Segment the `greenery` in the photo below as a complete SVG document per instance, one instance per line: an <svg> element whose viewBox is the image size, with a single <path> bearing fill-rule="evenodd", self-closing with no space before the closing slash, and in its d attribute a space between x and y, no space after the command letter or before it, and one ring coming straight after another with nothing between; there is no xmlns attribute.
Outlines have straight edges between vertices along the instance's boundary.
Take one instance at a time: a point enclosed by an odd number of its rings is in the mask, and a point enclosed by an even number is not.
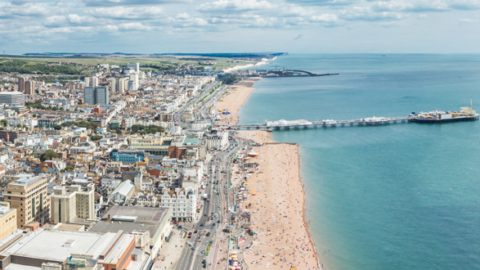
<svg viewBox="0 0 480 270"><path fill-rule="evenodd" d="M0 119L0 125L2 125L4 127L8 126L8 121L6 119L2 119L1 121Z"/></svg>
<svg viewBox="0 0 480 270"><path fill-rule="evenodd" d="M80 122L70 121L61 124L62 127L68 127L74 125L80 127L84 127L88 129L96 129L96 128L101 126L101 124L96 122L88 122L82 121Z"/></svg>
<svg viewBox="0 0 480 270"><path fill-rule="evenodd" d="M46 150L40 157L40 159L42 162L46 160L50 160L56 158L58 158L58 154L54 151L49 149L50 150Z"/></svg>
<svg viewBox="0 0 480 270"><path fill-rule="evenodd" d="M162 127L153 125L148 126L138 125L133 125L131 128L133 132L138 132L141 134L154 134L158 132L163 132L166 130Z"/></svg>
<svg viewBox="0 0 480 270"><path fill-rule="evenodd" d="M72 75L77 74L81 74L82 69L79 68L72 65L66 65L66 64L51 66L48 65L48 62L31 62L23 60L16 59L10 60L6 60L0 61L0 71L7 72L17 72L23 74L70 74Z"/></svg>
<svg viewBox="0 0 480 270"><path fill-rule="evenodd" d="M97 141L102 139L104 137L102 136L97 135L93 135L89 138L93 141Z"/></svg>
<svg viewBox="0 0 480 270"><path fill-rule="evenodd" d="M231 84L238 80L240 78L237 76L232 76L228 78L225 83L227 84Z"/></svg>
<svg viewBox="0 0 480 270"><path fill-rule="evenodd" d="M62 128L62 126L60 125L55 125L54 128L56 130L61 130Z"/></svg>

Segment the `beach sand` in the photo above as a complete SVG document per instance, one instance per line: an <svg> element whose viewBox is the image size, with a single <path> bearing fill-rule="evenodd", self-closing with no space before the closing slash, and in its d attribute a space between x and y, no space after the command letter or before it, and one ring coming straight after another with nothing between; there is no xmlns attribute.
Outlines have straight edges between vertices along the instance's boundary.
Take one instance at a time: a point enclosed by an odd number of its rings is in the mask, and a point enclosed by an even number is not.
<svg viewBox="0 0 480 270"><path fill-rule="evenodd" d="M305 202L303 185L300 177L300 165L299 146L295 144L275 143L268 132L255 130L256 131L238 131L237 135L243 138L252 139L259 143L266 143L262 146L253 148L260 156L248 161L259 163L260 167L245 183L248 190L258 192L255 196L251 195L242 205L242 209L251 211L251 228L257 233L258 239L248 236L240 246L249 269L264 269L268 267L272 269L290 269L291 265L299 269L319 269L318 258L305 221L304 206ZM240 82L237 92L232 93L217 104L218 108L227 108L231 113L231 121L238 121L238 110L248 97L247 92L252 93L251 82ZM243 249L251 242L255 244L249 249ZM250 207L246 208L250 203Z"/></svg>
<svg viewBox="0 0 480 270"><path fill-rule="evenodd" d="M220 125L223 124L233 125L237 124L239 120L238 113L241 107L245 102L250 94L255 88L252 88L252 85L261 78L252 77L246 80L241 81L231 86L226 95L223 96L217 103L217 109L222 110L228 109L228 111L232 114L228 115L221 115L221 120L216 123Z"/></svg>

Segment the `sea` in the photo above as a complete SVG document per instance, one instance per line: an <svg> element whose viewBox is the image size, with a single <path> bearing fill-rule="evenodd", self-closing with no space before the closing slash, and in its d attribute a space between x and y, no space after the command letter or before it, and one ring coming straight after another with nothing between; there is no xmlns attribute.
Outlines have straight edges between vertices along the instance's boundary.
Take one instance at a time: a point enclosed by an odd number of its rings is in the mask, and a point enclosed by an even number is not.
<svg viewBox="0 0 480 270"><path fill-rule="evenodd" d="M300 144L301 176L306 192L306 217L323 269L334 270L480 269L480 121L436 124L402 123L380 126L342 127L271 132L275 141L282 142L294 142ZM339 73L339 76L288 78L265 78L255 83L253 92L239 112L240 124L252 124L282 119L291 120L303 119L311 121L328 119L347 120L371 117L404 117L414 112L435 110L457 111L473 102L473 109L480 108L480 55L459 54L291 54L280 57L259 69L296 69L319 73Z"/></svg>

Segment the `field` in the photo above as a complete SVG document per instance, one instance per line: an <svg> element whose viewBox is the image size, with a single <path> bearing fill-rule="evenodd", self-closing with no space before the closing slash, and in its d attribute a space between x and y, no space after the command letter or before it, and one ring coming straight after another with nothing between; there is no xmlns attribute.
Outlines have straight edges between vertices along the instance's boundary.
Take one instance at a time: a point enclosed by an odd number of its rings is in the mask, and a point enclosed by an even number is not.
<svg viewBox="0 0 480 270"><path fill-rule="evenodd" d="M213 68L222 68L220 69L251 63L251 62L240 61L237 63L228 63L226 62L232 59L221 57L206 57L184 56L143 55L135 56L130 56L120 55L122 56L108 55L110 56L88 57L37 57L15 56L11 58L7 56L7 60L0 59L0 69L3 62L7 61L8 59L26 61L25 66L29 67L44 63L72 62L90 65L104 64L124 66L129 62L139 62L142 70L151 70L155 72L160 71L172 71L184 65L192 65L200 67L210 66ZM81 69L80 73L69 71L70 73L60 73L62 74L83 74L88 72L85 67L79 69ZM200 61L210 61L217 63L214 65L199 64ZM51 74L61 74L52 71ZM35 70L39 72L42 70Z"/></svg>

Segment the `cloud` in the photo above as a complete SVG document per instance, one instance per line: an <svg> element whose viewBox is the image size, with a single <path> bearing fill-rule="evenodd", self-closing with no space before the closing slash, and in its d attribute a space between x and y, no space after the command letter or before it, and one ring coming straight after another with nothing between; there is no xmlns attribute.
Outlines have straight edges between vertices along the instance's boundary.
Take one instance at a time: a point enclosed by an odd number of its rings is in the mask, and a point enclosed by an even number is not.
<svg viewBox="0 0 480 270"><path fill-rule="evenodd" d="M298 40L303 37L303 34L300 34L296 37L292 39L294 40Z"/></svg>
<svg viewBox="0 0 480 270"><path fill-rule="evenodd" d="M264 0L218 0L220 1L205 3L200 6L199 11L204 12L244 12L256 10L266 10L274 8L274 5Z"/></svg>
<svg viewBox="0 0 480 270"><path fill-rule="evenodd" d="M450 7L454 9L463 10L473 10L480 9L480 0L451 0L449 4Z"/></svg>
<svg viewBox="0 0 480 270"><path fill-rule="evenodd" d="M457 23L462 24L466 24L477 23L478 21L479 20L469 19L461 19L457 21L459 22Z"/></svg>
<svg viewBox="0 0 480 270"><path fill-rule="evenodd" d="M154 5L172 3L178 3L187 2L183 0L80 0L87 6L97 6L110 7L114 6L133 5Z"/></svg>
<svg viewBox="0 0 480 270"><path fill-rule="evenodd" d="M48 15L50 11L45 4L28 4L21 6L12 5L9 3L0 5L0 18L4 18L25 17L40 17Z"/></svg>
<svg viewBox="0 0 480 270"><path fill-rule="evenodd" d="M417 19L423 20L428 18L428 15L426 14L419 14L417 17Z"/></svg>
<svg viewBox="0 0 480 270"><path fill-rule="evenodd" d="M39 0L12 0L11 3L11 4L16 5L22 5L26 4L31 3L39 2Z"/></svg>
<svg viewBox="0 0 480 270"><path fill-rule="evenodd" d="M372 10L379 12L385 11L402 12L409 12L444 11L448 11L448 5L445 1L439 0L419 0L408 2L400 0L401 1L380 1L376 3L372 6Z"/></svg>
<svg viewBox="0 0 480 270"><path fill-rule="evenodd" d="M350 5L354 3L354 0L287 0L287 2L296 4L300 5L317 6L341 6Z"/></svg>
<svg viewBox="0 0 480 270"><path fill-rule="evenodd" d="M100 8L95 8L91 10L87 11L87 13L97 18L106 18L118 20L143 19L148 19L157 17L163 14L163 9L159 7L154 6L136 7L127 7L120 6L116 7Z"/></svg>
<svg viewBox="0 0 480 270"><path fill-rule="evenodd" d="M95 21L95 19L91 17L87 16L81 16L77 14L69 14L65 16L57 16L57 15L46 18L43 24L45 26L50 28L54 28L70 26L83 26L92 25Z"/></svg>
<svg viewBox="0 0 480 270"><path fill-rule="evenodd" d="M393 12L380 12L374 11L369 7L354 7L349 10L345 10L341 12L340 17L341 18L348 21L368 21L372 22L377 21L392 21L399 20L405 18L405 16L401 14Z"/></svg>

